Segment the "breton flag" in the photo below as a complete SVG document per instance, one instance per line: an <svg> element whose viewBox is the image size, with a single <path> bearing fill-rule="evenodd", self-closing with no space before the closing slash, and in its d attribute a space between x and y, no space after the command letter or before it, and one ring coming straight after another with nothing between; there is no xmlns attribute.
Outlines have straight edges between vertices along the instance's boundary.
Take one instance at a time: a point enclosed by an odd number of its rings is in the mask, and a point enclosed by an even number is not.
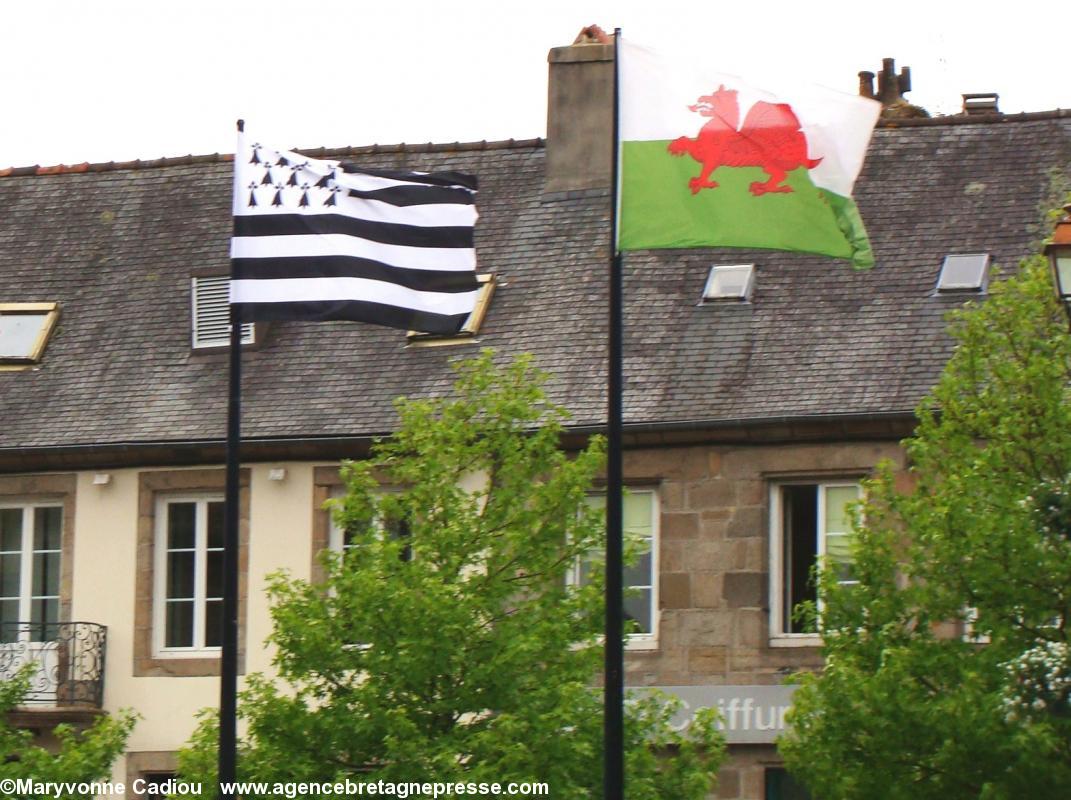
<svg viewBox="0 0 1071 800"><path fill-rule="evenodd" d="M240 132L235 164L230 302L240 309L243 320L350 320L437 334L456 334L474 308L478 289L474 243L476 178L459 173L427 173L363 169L344 162L317 159L255 143Z"/></svg>
<svg viewBox="0 0 1071 800"><path fill-rule="evenodd" d="M851 195L881 108L877 101L802 83L770 92L732 75L714 72L680 58L670 59L621 39L618 47L620 91L620 250L722 246L777 249L821 254L850 260L857 269L873 266L874 258L861 217Z"/></svg>

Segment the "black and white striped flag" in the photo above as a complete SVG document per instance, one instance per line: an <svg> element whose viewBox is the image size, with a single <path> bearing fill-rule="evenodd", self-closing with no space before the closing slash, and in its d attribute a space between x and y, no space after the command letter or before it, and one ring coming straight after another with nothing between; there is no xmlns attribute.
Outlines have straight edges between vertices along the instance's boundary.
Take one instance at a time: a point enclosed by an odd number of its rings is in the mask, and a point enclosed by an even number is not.
<svg viewBox="0 0 1071 800"><path fill-rule="evenodd" d="M476 178L458 173L420 173L384 170L361 170L347 163L315 159L249 142L241 133L235 161L234 216L230 302L240 307L243 320L352 320L436 334L456 334L474 307L477 294L474 241Z"/></svg>

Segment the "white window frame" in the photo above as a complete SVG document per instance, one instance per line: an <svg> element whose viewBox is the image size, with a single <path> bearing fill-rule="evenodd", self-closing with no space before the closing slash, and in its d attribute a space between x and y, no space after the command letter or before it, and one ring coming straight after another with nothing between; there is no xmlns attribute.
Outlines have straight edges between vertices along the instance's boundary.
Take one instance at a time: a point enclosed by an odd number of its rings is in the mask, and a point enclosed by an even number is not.
<svg viewBox="0 0 1071 800"><path fill-rule="evenodd" d="M817 559L820 564L827 554L825 523L826 513L826 490L832 488L854 488L857 492L857 499L862 499L862 489L859 478L850 478L780 480L769 484L769 567L770 571L769 588L770 628L769 641L770 647L813 647L821 643L820 633L786 631L787 623L784 606L784 593L786 558L785 552L783 488L790 486L813 485L817 487L816 519L817 531ZM818 599L818 611L822 611L822 601ZM850 581L841 583L856 583Z"/></svg>
<svg viewBox="0 0 1071 800"><path fill-rule="evenodd" d="M34 556L39 553L57 554L57 574L62 582L63 554L63 503L52 500L6 500L0 501L0 509L7 510L14 509L22 511L19 583L19 607L17 618L11 622L26 623L26 628L20 627L17 639L18 642L41 641L31 638L32 628L32 605L34 600L55 600L57 607L57 623L61 621L59 612L62 595L62 583L57 588L56 595L37 595L33 594L34 574ZM60 542L57 548L37 551L34 547L35 518L38 510L58 508L60 512ZM6 554L17 551L0 551Z"/></svg>
<svg viewBox="0 0 1071 800"><path fill-rule="evenodd" d="M198 492L194 493L159 495L156 499L154 550L153 639L155 658L184 658L220 655L221 646L204 646L206 627L206 608L208 512L208 504L213 502L224 503L224 494ZM194 645L183 647L166 647L167 621L167 539L168 505L177 503L195 503L194 582Z"/></svg>
<svg viewBox="0 0 1071 800"><path fill-rule="evenodd" d="M656 487L625 487L625 493L631 495L647 494L651 496L651 596L651 629L648 633L629 633L626 640L626 649L640 651L657 649L660 624L659 586L660 582L660 497ZM572 585L580 582L580 566L579 561L570 572L568 579ZM594 493L588 496L601 498L605 501L606 491ZM648 588L638 584L623 586L626 591L631 588Z"/></svg>

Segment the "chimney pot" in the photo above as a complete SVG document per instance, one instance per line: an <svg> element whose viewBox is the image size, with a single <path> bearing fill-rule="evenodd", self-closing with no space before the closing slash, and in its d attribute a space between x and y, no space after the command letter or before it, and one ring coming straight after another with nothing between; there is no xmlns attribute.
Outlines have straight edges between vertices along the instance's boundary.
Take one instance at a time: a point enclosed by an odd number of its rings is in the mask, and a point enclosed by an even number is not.
<svg viewBox="0 0 1071 800"><path fill-rule="evenodd" d="M859 94L870 99L876 99L882 103L882 118L926 118L930 115L924 108L913 105L903 95L911 90L910 67L903 67L898 74L895 68L895 58L883 58L882 63L882 70L877 76L877 89L875 94L873 81L874 73L867 71L859 71Z"/></svg>
<svg viewBox="0 0 1071 800"><path fill-rule="evenodd" d="M898 83L899 92L901 96L912 90L911 89L911 76L910 67L904 67L901 69Z"/></svg>
<svg viewBox="0 0 1071 800"><path fill-rule="evenodd" d="M869 99L876 99L874 91L874 82L875 74L870 71L861 71L858 73L859 81L859 95Z"/></svg>

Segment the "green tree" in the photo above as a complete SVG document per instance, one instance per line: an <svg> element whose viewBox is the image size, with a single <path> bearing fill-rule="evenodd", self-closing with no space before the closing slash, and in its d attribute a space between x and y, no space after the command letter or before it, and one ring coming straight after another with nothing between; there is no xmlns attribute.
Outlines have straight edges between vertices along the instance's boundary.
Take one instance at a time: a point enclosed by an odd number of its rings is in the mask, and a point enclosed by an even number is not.
<svg viewBox="0 0 1071 800"><path fill-rule="evenodd" d="M136 714L126 711L113 715L102 715L89 727L80 731L68 724L57 725L52 732L56 745L47 748L35 742L33 731L13 727L8 721L8 713L21 704L29 687L33 667L26 667L10 680L0 682L0 781L7 779L21 779L76 784L108 780L113 762L123 751L127 739L136 721ZM89 800L93 793L63 793L57 800Z"/></svg>
<svg viewBox="0 0 1071 800"><path fill-rule="evenodd" d="M243 779L265 781L546 781L556 799L595 797L601 782L601 690L593 684L601 665L602 576L596 563L582 585L568 579L580 559L604 546L603 515L585 499L604 459L601 441L570 457L559 448L563 411L547 403L542 387L545 378L524 358L498 369L486 353L461 365L453 396L442 400L400 400L398 433L375 446L371 459L345 465L346 496L335 505L336 518L353 544L342 556L327 555L322 585L277 575L271 584L276 680L255 675L240 698L240 714L249 731L240 747L238 773ZM629 703L626 730L630 798L705 798L725 750L710 715L701 715L685 735L668 725L675 707L664 698L646 697ZM183 778L214 782L216 721L208 716L179 760Z"/></svg>
<svg viewBox="0 0 1071 800"><path fill-rule="evenodd" d="M990 298L954 314L951 329L957 346L937 386L920 407L918 431L905 444L911 476L899 486L887 464L870 483L858 517L853 586L837 586L828 573L821 581L824 672L803 677L791 717L792 731L780 744L788 766L820 797L913 800L968 798L1065 798L1071 786L1071 665L1068 649L1071 584L1071 348L1067 319L1056 301L1044 258L1025 261L1018 274L992 286Z"/></svg>

